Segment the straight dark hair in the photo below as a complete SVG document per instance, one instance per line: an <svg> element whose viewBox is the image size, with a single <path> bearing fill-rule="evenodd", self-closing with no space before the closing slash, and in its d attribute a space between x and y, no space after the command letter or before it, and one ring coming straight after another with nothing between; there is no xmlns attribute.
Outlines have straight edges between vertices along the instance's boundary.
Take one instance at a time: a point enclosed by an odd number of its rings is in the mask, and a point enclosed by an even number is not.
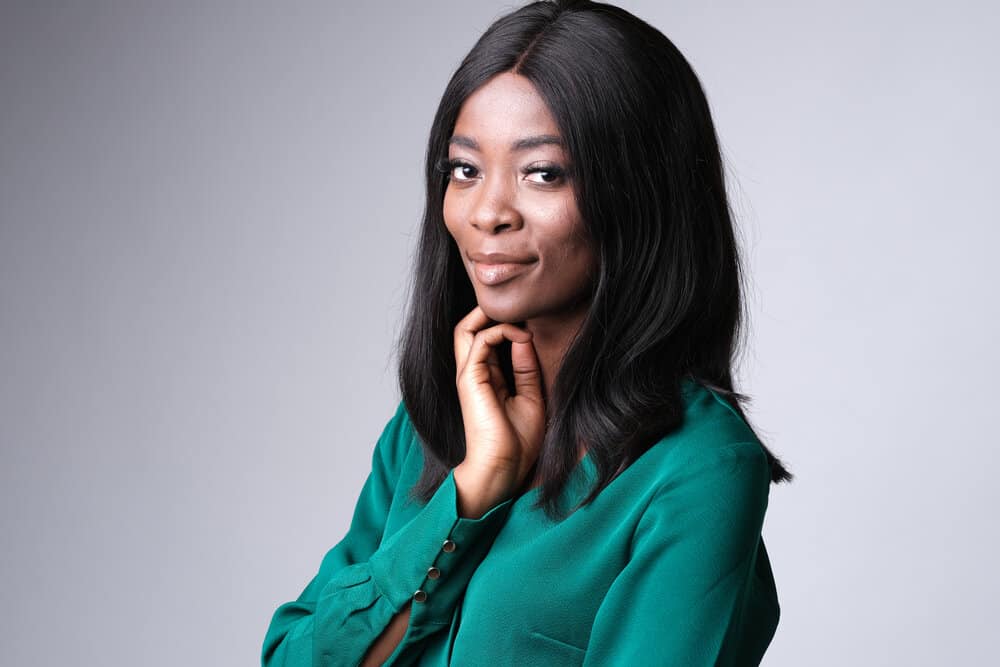
<svg viewBox="0 0 1000 667"><path fill-rule="evenodd" d="M466 443L456 384L454 327L478 303L458 250L443 221L443 198L449 180L439 165L448 155L448 142L464 100L495 75L510 71L530 80L556 119L570 159L569 172L583 223L595 245L599 266L589 311L565 355L547 401L549 422L536 466L544 481L535 504L553 518L562 515L557 501L578 460L578 442L586 445L599 473L592 491L577 507L587 504L623 470L683 421L680 381L686 377L716 391L750 424L740 404L750 400L733 389L731 369L746 315L741 292L743 273L725 187L722 159L706 96L691 66L668 38L652 26L619 7L595 1L534 1L496 20L478 40L449 81L434 118L426 154L426 200L406 318L399 341L398 378L401 396L424 451L424 468L410 495L427 502L453 467L465 459ZM773 483L794 478L765 445ZM497 350L511 387L509 342Z"/></svg>

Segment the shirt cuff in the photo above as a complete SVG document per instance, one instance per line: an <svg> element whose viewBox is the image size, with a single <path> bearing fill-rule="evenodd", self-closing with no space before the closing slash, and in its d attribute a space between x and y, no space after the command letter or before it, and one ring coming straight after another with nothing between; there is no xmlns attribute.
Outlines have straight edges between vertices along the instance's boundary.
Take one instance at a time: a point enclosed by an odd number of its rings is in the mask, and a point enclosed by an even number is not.
<svg viewBox="0 0 1000 667"><path fill-rule="evenodd" d="M513 497L495 505L477 519L459 517L453 468L428 502L413 519L386 539L369 560L373 579L380 591L397 611L412 599L409 637L412 632L425 625L438 626L450 623L454 608L463 593L470 578L491 547L494 539L504 524L514 501ZM439 628L430 627L428 634Z"/></svg>

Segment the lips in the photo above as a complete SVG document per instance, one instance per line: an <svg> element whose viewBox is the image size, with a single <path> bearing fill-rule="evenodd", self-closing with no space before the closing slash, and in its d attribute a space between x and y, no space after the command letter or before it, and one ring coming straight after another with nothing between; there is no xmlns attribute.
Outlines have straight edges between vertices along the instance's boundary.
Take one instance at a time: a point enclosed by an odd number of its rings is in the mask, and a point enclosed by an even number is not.
<svg viewBox="0 0 1000 667"><path fill-rule="evenodd" d="M496 252L492 253L472 253L468 256L473 260L475 274L480 283L490 286L502 284L519 276L529 271L535 259L531 257L514 255L503 253Z"/></svg>
<svg viewBox="0 0 1000 667"><path fill-rule="evenodd" d="M481 253L469 253L469 258L475 262L486 264L506 264L510 263L519 264L526 264L534 261L535 258L530 256L521 256L499 252Z"/></svg>
<svg viewBox="0 0 1000 667"><path fill-rule="evenodd" d="M478 262L474 262L475 273L480 282L486 285L493 286L504 283L530 270L530 265L522 263L484 264Z"/></svg>

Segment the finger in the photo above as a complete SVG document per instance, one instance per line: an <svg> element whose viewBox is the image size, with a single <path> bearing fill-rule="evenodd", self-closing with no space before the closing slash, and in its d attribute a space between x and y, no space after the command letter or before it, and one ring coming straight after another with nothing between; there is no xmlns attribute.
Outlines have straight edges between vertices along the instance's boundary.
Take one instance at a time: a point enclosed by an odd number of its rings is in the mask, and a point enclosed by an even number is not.
<svg viewBox="0 0 1000 667"><path fill-rule="evenodd" d="M491 320L478 305L458 322L454 330L454 346L456 361L456 369L459 373L466 365L469 352L473 342L475 334L486 326Z"/></svg>
<svg viewBox="0 0 1000 667"><path fill-rule="evenodd" d="M511 353L515 390L518 397L522 396L534 402L542 403L543 399L542 392L542 381L539 363L533 343L529 340L525 342L512 342Z"/></svg>
<svg viewBox="0 0 1000 667"><path fill-rule="evenodd" d="M466 372L471 373L474 377L474 381L478 382L489 381L489 376L488 360L491 350L505 340L509 340L513 342L528 342L531 338L531 334L508 323L503 323L479 331L474 336L465 365Z"/></svg>
<svg viewBox="0 0 1000 667"><path fill-rule="evenodd" d="M487 361L490 372L490 381L499 400L504 403L510 395L506 379L503 373L497 353L496 348L491 348Z"/></svg>

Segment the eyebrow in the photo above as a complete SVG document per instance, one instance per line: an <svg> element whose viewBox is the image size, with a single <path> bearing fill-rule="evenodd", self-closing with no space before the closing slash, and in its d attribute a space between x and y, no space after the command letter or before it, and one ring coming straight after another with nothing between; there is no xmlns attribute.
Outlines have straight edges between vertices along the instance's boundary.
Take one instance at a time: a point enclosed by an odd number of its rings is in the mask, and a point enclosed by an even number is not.
<svg viewBox="0 0 1000 667"><path fill-rule="evenodd" d="M564 144L559 136L548 134L525 137L514 141L511 145L511 151L521 151L530 149L545 145L553 145L564 148ZM449 145L453 144L463 146L473 150L479 151L480 147L476 141L470 137L463 135L452 135L449 140Z"/></svg>

